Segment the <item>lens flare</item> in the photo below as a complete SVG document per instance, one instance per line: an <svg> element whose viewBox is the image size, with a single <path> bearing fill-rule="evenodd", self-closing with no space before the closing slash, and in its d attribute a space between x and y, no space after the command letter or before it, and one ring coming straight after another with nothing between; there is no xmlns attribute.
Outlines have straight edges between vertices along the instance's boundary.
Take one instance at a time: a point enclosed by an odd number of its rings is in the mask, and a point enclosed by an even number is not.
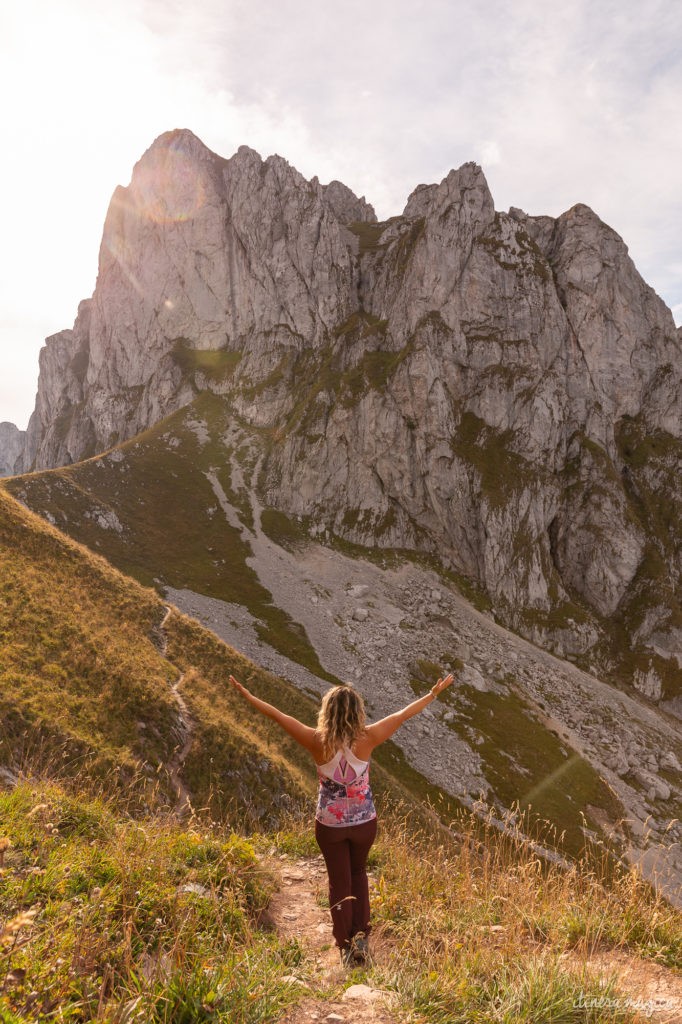
<svg viewBox="0 0 682 1024"><path fill-rule="evenodd" d="M184 222L192 219L206 202L206 191L200 168L195 158L177 149L165 149L144 160L136 170L131 188L139 215L158 224L166 224Z"/></svg>
<svg viewBox="0 0 682 1024"><path fill-rule="evenodd" d="M568 757L565 761L528 792L521 797L519 801L521 805L532 803L540 793L550 787L568 770L573 767L576 762L580 760L580 756L576 752Z"/></svg>
<svg viewBox="0 0 682 1024"><path fill-rule="evenodd" d="M186 152L175 142L167 146L152 147L136 167L129 188L118 188L113 196L106 222L102 246L138 294L143 295L144 289L130 265L130 253L136 249L135 239L141 227L150 221L159 225L173 225L191 220L206 203L205 171L201 161L190 152ZM170 311L176 304L170 299L165 299L164 308Z"/></svg>

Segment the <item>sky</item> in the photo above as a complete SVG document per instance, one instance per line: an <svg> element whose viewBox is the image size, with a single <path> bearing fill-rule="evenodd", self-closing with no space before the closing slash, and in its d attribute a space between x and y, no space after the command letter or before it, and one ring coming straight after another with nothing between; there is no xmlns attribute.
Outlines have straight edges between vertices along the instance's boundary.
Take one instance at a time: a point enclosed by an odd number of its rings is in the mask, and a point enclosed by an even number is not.
<svg viewBox="0 0 682 1024"><path fill-rule="evenodd" d="M440 181L450 169L472 159L482 165L499 211L516 205L530 213L557 216L577 202L587 203L623 237L638 268L682 323L682 5L671 0L576 0L560 5L527 0L366 0L193 0L3 0L0 10L0 80L3 136L0 181L3 203L0 279L0 418L24 428L34 404L40 349L46 336L72 326L79 301L93 294L104 217L115 186L129 183L133 165L160 133L175 128L190 128L209 147L226 158L244 143L266 156L278 152L307 177L338 178L373 204L381 220L400 212L416 184Z"/></svg>

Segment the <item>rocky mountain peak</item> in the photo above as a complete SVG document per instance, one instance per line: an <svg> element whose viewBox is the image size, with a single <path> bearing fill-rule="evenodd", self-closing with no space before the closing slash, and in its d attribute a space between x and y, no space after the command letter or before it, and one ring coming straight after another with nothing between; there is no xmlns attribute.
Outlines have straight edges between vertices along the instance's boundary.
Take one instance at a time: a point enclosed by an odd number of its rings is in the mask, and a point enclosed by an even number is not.
<svg viewBox="0 0 682 1024"><path fill-rule="evenodd" d="M471 161L452 171L439 183L415 188L402 215L378 224L371 206L340 182L308 181L281 156L262 158L246 146L224 161L188 132L170 132L156 142L136 166L130 186L116 191L107 215L96 292L71 329L54 336L42 352L38 399L23 452L26 470L75 461L133 436L206 391L219 396L244 429L265 430L272 441L262 468L262 485L269 505L355 544L425 550L478 587L498 617L534 640L564 653L616 664L614 649L627 649L631 675L664 694L682 664L679 593L682 564L681 512L682 344L670 312L638 273L620 236L582 203L556 218L496 210L482 168Z"/></svg>
<svg viewBox="0 0 682 1024"><path fill-rule="evenodd" d="M183 152L201 158L208 154L222 160L206 146L204 142L189 129L171 129L163 133L156 138L137 163L142 164L153 155L166 152ZM249 148L247 147L240 147L240 150Z"/></svg>
<svg viewBox="0 0 682 1024"><path fill-rule="evenodd" d="M494 217L494 203L482 168L474 162L467 162L456 170L452 169L440 184L420 185L410 194L402 216L411 218L427 216L436 212L441 212L453 203L464 203L469 211L478 211L473 215L482 227Z"/></svg>
<svg viewBox="0 0 682 1024"><path fill-rule="evenodd" d="M325 202L330 206L335 216L341 224L358 223L376 223L377 219L374 209L366 200L364 196L359 198L345 185L339 181L333 179L327 186L320 185L321 192ZM317 178L313 178L311 184L317 183Z"/></svg>

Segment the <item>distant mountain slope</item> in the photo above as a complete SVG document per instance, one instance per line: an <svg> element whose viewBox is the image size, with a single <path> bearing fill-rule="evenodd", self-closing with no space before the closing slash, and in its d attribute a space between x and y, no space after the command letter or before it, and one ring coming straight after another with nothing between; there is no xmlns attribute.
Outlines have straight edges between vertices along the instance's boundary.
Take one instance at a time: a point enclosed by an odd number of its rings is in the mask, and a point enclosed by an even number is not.
<svg viewBox="0 0 682 1024"><path fill-rule="evenodd" d="M161 135L136 165L130 185L114 193L104 230L94 298L82 303L74 327L51 338L42 352L37 404L29 426L22 464L25 471L71 463L132 437L205 392L220 395L233 424L267 432L272 442L262 465L264 504L356 544L429 552L485 594L499 620L561 656L581 657L602 674L626 676L646 696L658 701L679 694L682 676L682 490L682 342L670 311L639 275L620 236L580 203L557 218L496 211L483 171L471 162L411 194L402 215L378 224L371 208L342 185L307 181L281 157L262 158L244 146L227 161L207 149L190 131Z"/></svg>
<svg viewBox="0 0 682 1024"><path fill-rule="evenodd" d="M15 465L22 457L26 436L26 432L18 429L14 424L5 421L0 423L0 477L12 475L15 470Z"/></svg>

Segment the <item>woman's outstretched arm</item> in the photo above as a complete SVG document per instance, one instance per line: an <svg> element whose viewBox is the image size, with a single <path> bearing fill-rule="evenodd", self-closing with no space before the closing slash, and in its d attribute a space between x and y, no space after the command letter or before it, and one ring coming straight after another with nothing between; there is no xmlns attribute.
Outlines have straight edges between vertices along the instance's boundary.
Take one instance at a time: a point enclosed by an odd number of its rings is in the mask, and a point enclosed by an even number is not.
<svg viewBox="0 0 682 1024"><path fill-rule="evenodd" d="M439 680L428 693L412 702L401 710L392 714L377 722L367 726L366 733L374 747L391 737L400 726L407 720L420 712L430 703L448 686L453 682L455 676L451 673Z"/></svg>
<svg viewBox="0 0 682 1024"><path fill-rule="evenodd" d="M302 723L292 716L285 714L272 705L258 698L254 695L231 674L229 680L231 685L260 713L276 722L296 741L315 756L319 753L319 742L315 729Z"/></svg>

